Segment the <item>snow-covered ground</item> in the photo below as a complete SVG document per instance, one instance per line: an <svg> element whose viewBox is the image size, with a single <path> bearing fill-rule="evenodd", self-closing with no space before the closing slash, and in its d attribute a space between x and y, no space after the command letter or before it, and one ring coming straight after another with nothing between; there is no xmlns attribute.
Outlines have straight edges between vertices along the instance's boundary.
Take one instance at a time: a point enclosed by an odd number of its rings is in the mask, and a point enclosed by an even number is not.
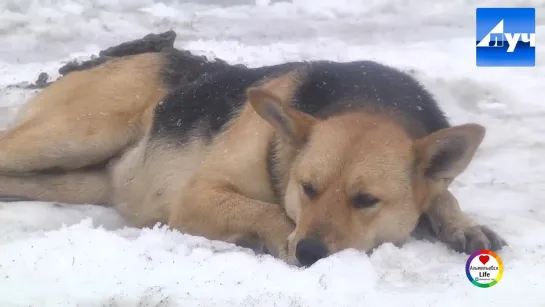
<svg viewBox="0 0 545 307"><path fill-rule="evenodd" d="M42 70L55 77L62 61L91 54L124 40L137 39L150 32L160 32L173 28L178 34L177 47L253 66L302 59L331 59L340 61L373 59L402 68L413 69L418 77L438 98L454 123L477 122L488 127L487 137L475 160L452 187L463 208L477 221L491 226L507 239L511 245L500 253L505 267L503 279L492 288L484 289L473 286L465 276L466 255L456 253L437 243L414 241L401 248L385 244L370 257L354 251L346 251L322 260L307 270L289 267L267 256L259 257L228 244L213 242L160 228L140 229L126 227L120 217L110 209L95 206L55 205L43 203L0 203L0 306L314 306L545 306L545 104L545 52L539 43L545 41L545 1L541 0L364 0L294 0L290 2L259 0L203 0L192 2L177 0L4 0L0 4L0 122L4 128L16 110L35 91L4 88L9 84L34 80ZM537 66L533 68L476 68L474 59L475 8L484 6L537 6Z"/></svg>

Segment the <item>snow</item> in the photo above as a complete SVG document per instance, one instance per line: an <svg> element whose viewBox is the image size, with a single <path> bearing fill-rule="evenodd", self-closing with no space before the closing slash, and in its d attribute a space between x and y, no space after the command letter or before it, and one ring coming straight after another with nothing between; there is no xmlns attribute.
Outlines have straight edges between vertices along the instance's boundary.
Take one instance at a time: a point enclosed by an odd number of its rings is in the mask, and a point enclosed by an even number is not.
<svg viewBox="0 0 545 307"><path fill-rule="evenodd" d="M452 187L462 206L477 222L489 225L507 239L511 245L500 252L505 268L502 280L492 288L483 289L473 286L466 278L464 268L468 256L451 251L439 243L413 241L400 248L386 243L369 257L351 249L320 261L309 269L292 268L267 256L256 256L247 250L162 228L132 229L111 209L89 205L65 205L42 203L0 203L0 306L368 306L545 306L545 162L545 102L545 52L538 43L545 40L545 2L538 0L437 1L433 0L295 0L291 2L238 0L234 1L206 0L197 2L138 0L4 0L0 5L0 123L6 127L20 105L37 91L6 88L8 84L35 80L39 72L45 71L56 77L61 62L93 53L117 43L173 28L178 34L177 47L239 63L255 66L293 60L326 58L340 61L371 59L414 71L415 75L435 94L454 123L476 122L488 127L487 136L475 160ZM537 66L533 68L476 68L474 62L474 11L478 6L537 6Z"/></svg>

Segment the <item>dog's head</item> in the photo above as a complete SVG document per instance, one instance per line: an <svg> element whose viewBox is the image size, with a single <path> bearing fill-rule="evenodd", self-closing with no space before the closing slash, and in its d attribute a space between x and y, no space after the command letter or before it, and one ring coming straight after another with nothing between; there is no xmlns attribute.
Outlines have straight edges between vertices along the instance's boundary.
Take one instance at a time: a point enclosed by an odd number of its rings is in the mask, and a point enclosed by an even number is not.
<svg viewBox="0 0 545 307"><path fill-rule="evenodd" d="M290 251L300 264L309 265L333 253L349 248L368 252L384 242L400 243L406 240L414 229L421 214L426 210L433 199L445 192L452 180L467 167L484 136L484 128L476 124L467 124L441 130L415 141L391 117L363 112L349 113L320 120L293 108L267 88L251 88L248 93L249 101L258 114L272 125L283 142L296 149L285 171L284 188L284 202L287 213L296 223L296 229L289 239ZM279 153L278 160L286 158Z"/></svg>

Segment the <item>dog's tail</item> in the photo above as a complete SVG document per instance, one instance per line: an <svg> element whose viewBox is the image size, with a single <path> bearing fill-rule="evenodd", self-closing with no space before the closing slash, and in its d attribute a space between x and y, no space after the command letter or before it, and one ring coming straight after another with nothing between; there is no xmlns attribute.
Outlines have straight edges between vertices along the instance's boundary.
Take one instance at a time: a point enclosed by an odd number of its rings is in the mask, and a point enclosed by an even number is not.
<svg viewBox="0 0 545 307"><path fill-rule="evenodd" d="M0 175L0 201L5 202L35 201L56 202L72 204L91 204L106 205L110 204L111 188L109 177L105 170L93 170L91 171L83 170L66 173L52 174L34 174Z"/></svg>
<svg viewBox="0 0 545 307"><path fill-rule="evenodd" d="M4 195L0 194L0 202L29 202L38 201L38 199L21 196Z"/></svg>

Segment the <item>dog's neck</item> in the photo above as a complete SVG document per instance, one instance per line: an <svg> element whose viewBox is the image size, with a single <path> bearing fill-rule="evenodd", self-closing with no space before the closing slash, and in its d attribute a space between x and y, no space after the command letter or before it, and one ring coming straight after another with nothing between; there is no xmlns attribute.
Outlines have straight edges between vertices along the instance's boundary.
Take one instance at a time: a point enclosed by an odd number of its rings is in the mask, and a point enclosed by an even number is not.
<svg viewBox="0 0 545 307"><path fill-rule="evenodd" d="M284 197L290 178L292 166L300 151L304 149L304 144L300 145L295 145L276 134L269 144L267 156L267 162L268 172L272 189L278 204L284 205Z"/></svg>

